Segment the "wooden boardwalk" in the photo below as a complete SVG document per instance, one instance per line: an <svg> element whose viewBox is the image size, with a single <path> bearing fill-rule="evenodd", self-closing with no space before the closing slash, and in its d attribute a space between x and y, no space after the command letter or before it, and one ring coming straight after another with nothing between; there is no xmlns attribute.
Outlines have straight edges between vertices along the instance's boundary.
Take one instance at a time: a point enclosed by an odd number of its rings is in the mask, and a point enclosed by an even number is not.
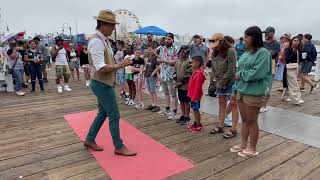
<svg viewBox="0 0 320 180"><path fill-rule="evenodd" d="M0 145L0 180L21 179L35 180L40 179L111 179L99 165L65 121L63 115L76 112L81 112L96 109L97 105L96 100L88 88L84 87L84 82L71 81L70 85L73 89L72 93L57 94L52 74L49 82L46 86L46 93L29 93L24 97L19 97L13 94L0 93L0 130L1 134ZM120 115L143 132L194 163L195 168L168 178L173 180L200 179L237 179L241 180L250 179L319 179L320 173L320 150L306 145L265 132L261 132L258 147L260 154L257 158L243 158L229 152L229 148L240 141L240 137L230 140L224 140L221 135L208 135L209 131L217 121L217 117L202 112L205 129L200 133L191 133L187 131L185 126L181 126L152 113L143 110L139 111L125 105L119 100ZM277 97L281 94L275 91L269 105L317 116L320 116L320 107L319 94L305 95L306 104L302 106L293 106L280 101ZM149 102L149 98L146 96L145 102Z"/></svg>

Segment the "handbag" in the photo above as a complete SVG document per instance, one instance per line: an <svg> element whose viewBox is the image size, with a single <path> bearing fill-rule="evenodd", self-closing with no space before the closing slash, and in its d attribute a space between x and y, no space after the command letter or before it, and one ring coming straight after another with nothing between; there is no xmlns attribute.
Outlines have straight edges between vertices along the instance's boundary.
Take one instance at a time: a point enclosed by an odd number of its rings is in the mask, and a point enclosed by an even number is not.
<svg viewBox="0 0 320 180"><path fill-rule="evenodd" d="M8 69L8 74L13 74L13 70L19 58L19 54L15 61L12 67Z"/></svg>
<svg viewBox="0 0 320 180"><path fill-rule="evenodd" d="M286 68L289 69L297 69L298 72L299 64L299 52L297 49L297 63L294 63L286 64Z"/></svg>

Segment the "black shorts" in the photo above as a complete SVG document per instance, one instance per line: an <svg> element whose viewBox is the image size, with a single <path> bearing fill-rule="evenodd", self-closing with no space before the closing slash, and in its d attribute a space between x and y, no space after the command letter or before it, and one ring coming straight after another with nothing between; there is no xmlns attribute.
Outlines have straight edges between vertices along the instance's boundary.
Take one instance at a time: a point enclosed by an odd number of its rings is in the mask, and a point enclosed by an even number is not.
<svg viewBox="0 0 320 180"><path fill-rule="evenodd" d="M302 73L306 75L307 75L311 72L312 68L312 67L314 63L309 61L304 61L306 62L300 62L299 67L300 65L300 73Z"/></svg>
<svg viewBox="0 0 320 180"><path fill-rule="evenodd" d="M188 92L189 91L185 90L178 89L178 97L180 102L182 102L187 103L191 101L191 99L187 96Z"/></svg>

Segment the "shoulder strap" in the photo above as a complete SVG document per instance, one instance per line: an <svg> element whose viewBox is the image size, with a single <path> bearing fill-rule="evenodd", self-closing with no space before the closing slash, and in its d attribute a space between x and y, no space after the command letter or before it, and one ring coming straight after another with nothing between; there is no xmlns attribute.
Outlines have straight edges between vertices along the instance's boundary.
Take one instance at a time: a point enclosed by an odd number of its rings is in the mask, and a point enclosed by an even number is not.
<svg viewBox="0 0 320 180"><path fill-rule="evenodd" d="M12 67L13 70L19 58L20 54L21 53L17 52L18 54L18 55Z"/></svg>

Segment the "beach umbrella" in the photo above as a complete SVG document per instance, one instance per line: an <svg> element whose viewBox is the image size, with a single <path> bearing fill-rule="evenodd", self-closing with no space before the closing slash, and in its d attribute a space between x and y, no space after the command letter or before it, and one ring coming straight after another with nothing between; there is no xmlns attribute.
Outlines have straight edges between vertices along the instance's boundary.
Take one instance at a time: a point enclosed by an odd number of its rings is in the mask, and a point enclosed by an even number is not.
<svg viewBox="0 0 320 180"><path fill-rule="evenodd" d="M167 32L160 28L155 26L146 26L148 27L144 27L133 32L133 33L138 34L145 35L150 34L158 36L164 36L168 33Z"/></svg>

